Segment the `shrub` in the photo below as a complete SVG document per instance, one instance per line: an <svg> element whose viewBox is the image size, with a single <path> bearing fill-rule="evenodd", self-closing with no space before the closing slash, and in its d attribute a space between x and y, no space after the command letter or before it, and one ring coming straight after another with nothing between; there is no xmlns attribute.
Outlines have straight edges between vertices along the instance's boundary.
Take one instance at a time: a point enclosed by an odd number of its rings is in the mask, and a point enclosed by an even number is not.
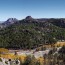
<svg viewBox="0 0 65 65"><path fill-rule="evenodd" d="M2 59L0 57L0 62L2 62Z"/></svg>
<svg viewBox="0 0 65 65"><path fill-rule="evenodd" d="M8 64L8 61L5 61L6 64Z"/></svg>

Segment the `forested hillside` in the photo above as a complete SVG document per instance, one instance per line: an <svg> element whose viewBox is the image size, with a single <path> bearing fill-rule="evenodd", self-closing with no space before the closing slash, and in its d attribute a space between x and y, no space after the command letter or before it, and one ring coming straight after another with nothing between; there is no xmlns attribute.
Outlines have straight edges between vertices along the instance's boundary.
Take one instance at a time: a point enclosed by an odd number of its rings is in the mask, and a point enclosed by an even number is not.
<svg viewBox="0 0 65 65"><path fill-rule="evenodd" d="M0 31L0 47L9 48L17 49L15 48L20 49L32 49L40 46L46 44L53 44L60 40L63 41L61 40L65 40L65 26L63 26L65 23L64 24L64 20L63 18L61 23L61 19L33 19L32 17L28 16L29 17L24 18L26 19L20 20L19 21L12 24L6 27L1 28Z"/></svg>

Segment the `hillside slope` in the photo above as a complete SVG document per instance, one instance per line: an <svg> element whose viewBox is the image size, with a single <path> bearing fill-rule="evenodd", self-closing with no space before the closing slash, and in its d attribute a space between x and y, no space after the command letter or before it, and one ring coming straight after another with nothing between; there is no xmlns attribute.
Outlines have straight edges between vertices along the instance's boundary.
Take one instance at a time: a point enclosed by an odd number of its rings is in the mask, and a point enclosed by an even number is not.
<svg viewBox="0 0 65 65"><path fill-rule="evenodd" d="M0 29L0 47L10 48L19 49L32 49L40 46L46 44L52 44L58 41L59 40L65 40L65 29L64 28L57 25L53 23L54 21L53 22L49 19L34 19L30 17L26 17L25 19L18 21L20 22L15 22L15 23L4 28Z"/></svg>

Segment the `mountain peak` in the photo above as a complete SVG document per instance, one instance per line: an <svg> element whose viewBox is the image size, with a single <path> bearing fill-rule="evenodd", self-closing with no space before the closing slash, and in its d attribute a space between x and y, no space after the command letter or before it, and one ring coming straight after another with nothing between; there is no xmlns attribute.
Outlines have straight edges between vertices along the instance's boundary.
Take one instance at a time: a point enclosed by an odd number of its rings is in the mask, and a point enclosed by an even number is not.
<svg viewBox="0 0 65 65"><path fill-rule="evenodd" d="M9 23L14 22L19 21L15 18L10 18L5 22L11 22Z"/></svg>
<svg viewBox="0 0 65 65"><path fill-rule="evenodd" d="M28 16L24 19L29 20L34 19L30 16Z"/></svg>
<svg viewBox="0 0 65 65"><path fill-rule="evenodd" d="M17 22L19 21L15 18L8 18L10 19L6 19L8 20L3 23L2 24L6 26L10 25L16 22Z"/></svg>

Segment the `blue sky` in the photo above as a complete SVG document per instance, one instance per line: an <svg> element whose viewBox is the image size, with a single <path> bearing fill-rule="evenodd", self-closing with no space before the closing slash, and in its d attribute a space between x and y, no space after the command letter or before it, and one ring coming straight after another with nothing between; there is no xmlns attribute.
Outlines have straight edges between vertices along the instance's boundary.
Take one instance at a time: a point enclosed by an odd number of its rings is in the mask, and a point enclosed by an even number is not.
<svg viewBox="0 0 65 65"><path fill-rule="evenodd" d="M34 18L65 18L65 0L0 0L0 21L2 21L7 20L7 19L12 17L13 18L22 19L29 15L33 17Z"/></svg>

